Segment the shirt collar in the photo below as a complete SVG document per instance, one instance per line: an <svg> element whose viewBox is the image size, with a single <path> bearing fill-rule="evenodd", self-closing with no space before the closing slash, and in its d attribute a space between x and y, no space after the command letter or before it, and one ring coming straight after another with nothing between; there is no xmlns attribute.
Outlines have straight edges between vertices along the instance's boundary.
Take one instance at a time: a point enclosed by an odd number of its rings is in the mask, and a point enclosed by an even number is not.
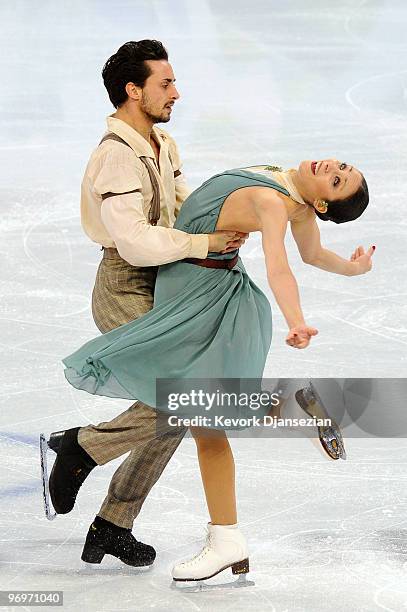
<svg viewBox="0 0 407 612"><path fill-rule="evenodd" d="M136 154L138 156L146 156L155 159L155 155L151 146L145 139L145 138L129 125L125 122L112 116L107 116L107 124L109 132L113 132L122 138L129 144ZM153 132L158 143L162 146L165 140L154 125Z"/></svg>

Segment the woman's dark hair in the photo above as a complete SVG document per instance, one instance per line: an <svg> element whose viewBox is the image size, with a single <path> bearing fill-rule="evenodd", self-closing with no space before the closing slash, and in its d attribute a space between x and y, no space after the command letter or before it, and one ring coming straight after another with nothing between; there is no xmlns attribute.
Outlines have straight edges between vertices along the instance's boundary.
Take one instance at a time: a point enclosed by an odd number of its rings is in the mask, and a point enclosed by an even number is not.
<svg viewBox="0 0 407 612"><path fill-rule="evenodd" d="M131 41L127 42L120 47L117 52L110 57L105 64L102 71L102 77L110 99L116 109L125 102L128 96L125 90L126 83L132 82L139 87L144 87L145 82L151 73L151 68L144 62L147 60L168 60L168 53L162 43L156 40L143 40L139 41Z"/></svg>
<svg viewBox="0 0 407 612"><path fill-rule="evenodd" d="M369 202L369 193L367 184L365 179L362 174L362 181L360 186L356 192L348 198L341 200L327 201L328 208L326 213L322 213L316 210L315 211L317 216L324 221L332 221L338 224L343 223L357 219L365 210Z"/></svg>

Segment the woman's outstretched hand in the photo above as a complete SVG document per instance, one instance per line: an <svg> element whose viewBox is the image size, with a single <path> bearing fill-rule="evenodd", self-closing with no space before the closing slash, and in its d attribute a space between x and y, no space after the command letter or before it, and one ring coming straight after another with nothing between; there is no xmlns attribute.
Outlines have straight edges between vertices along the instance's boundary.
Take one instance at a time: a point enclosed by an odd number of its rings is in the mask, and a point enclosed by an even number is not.
<svg viewBox="0 0 407 612"><path fill-rule="evenodd" d="M365 253L363 246L358 246L355 250L351 256L350 260L356 264L357 264L357 275L366 273L371 270L372 266L372 262L371 258L374 252L376 247L372 245Z"/></svg>
<svg viewBox="0 0 407 612"><path fill-rule="evenodd" d="M310 327L304 324L296 327L291 328L286 338L286 343L294 348L302 349L307 347L309 344L312 336L318 335L318 331L316 328Z"/></svg>

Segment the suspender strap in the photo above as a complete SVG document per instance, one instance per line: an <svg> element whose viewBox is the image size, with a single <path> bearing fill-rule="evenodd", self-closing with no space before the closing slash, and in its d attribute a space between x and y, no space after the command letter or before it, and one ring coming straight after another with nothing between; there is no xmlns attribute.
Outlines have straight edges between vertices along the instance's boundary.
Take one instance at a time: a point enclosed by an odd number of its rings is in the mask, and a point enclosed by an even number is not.
<svg viewBox="0 0 407 612"><path fill-rule="evenodd" d="M158 181L150 162L145 156L138 157L146 168L148 172L153 192L152 201L148 216L148 220L151 225L156 226L160 216L160 190ZM114 140L123 144L131 148L127 142L115 133L107 133L102 139L99 144L99 145L108 140ZM114 194L105 195L109 197ZM130 191L125 193L131 193Z"/></svg>
<svg viewBox="0 0 407 612"><path fill-rule="evenodd" d="M152 186L153 194L151 206L149 212L149 221L151 225L155 226L160 217L160 193L159 184L153 169L149 160L145 157L140 157L141 162L144 164L147 169Z"/></svg>

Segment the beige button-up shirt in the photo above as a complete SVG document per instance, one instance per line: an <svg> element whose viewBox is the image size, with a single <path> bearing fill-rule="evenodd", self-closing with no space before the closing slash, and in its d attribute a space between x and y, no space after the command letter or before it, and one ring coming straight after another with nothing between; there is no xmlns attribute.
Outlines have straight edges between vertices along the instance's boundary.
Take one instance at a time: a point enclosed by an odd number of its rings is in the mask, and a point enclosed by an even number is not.
<svg viewBox="0 0 407 612"><path fill-rule="evenodd" d="M115 247L123 259L136 266L151 266L163 264L189 257L206 258L208 251L208 236L204 234L189 234L173 228L176 217L183 202L190 193L181 170L181 164L175 142L171 136L161 128L153 127L152 135L160 147L158 167L152 147L139 133L122 120L109 116L107 120L108 132L114 132L131 146L112 140L104 141L92 154L87 166L81 187L81 223L86 234L95 242L106 247ZM153 192L147 169L140 160L140 156L148 157L160 188L160 218L156 226L149 225L148 218ZM118 194L103 199L102 194Z"/></svg>

